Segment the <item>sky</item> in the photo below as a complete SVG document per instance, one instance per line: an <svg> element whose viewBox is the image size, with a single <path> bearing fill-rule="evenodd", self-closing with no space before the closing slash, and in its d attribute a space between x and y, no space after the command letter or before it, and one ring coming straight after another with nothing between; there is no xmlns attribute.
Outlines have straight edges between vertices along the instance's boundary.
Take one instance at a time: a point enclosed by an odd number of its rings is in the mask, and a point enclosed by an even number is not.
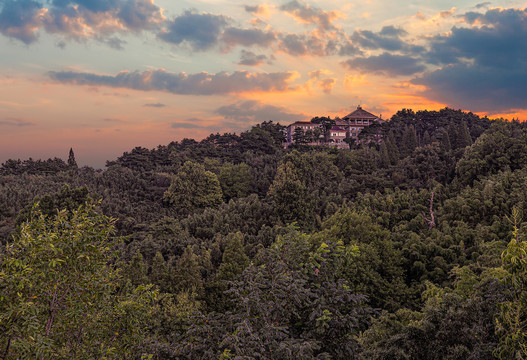
<svg viewBox="0 0 527 360"><path fill-rule="evenodd" d="M446 106L492 117L527 119L527 1L411 0L403 2L383 0L311 0L271 0L267 2L253 2L249 0L0 0L0 163L8 159L66 158L72 146L79 164L102 168L107 160L112 160L137 146L152 148L185 138L201 139L212 133L241 132L260 122L271 120L285 124L318 116L343 117L359 106L386 119L401 109L437 110Z"/></svg>

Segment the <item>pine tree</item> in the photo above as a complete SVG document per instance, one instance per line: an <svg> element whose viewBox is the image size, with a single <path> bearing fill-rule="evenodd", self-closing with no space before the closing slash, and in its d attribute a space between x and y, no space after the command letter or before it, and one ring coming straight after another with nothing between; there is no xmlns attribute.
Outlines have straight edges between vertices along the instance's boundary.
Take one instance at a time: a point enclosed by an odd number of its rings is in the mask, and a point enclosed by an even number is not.
<svg viewBox="0 0 527 360"><path fill-rule="evenodd" d="M459 136L460 143L460 147L464 147L472 145L472 139L466 121L463 121Z"/></svg>
<svg viewBox="0 0 527 360"><path fill-rule="evenodd" d="M138 250L127 265L122 266L122 272L124 277L130 281L133 286L143 285L149 283L147 275L148 265L144 261L143 255Z"/></svg>
<svg viewBox="0 0 527 360"><path fill-rule="evenodd" d="M222 263L218 269L217 278L223 280L234 280L236 276L242 273L245 268L249 265L249 259L245 253L242 243L243 239L243 235L240 231L236 233L228 235L228 242L223 254Z"/></svg>
<svg viewBox="0 0 527 360"><path fill-rule="evenodd" d="M388 134L386 145L391 164L396 164L400 158L400 154L394 134L392 130L390 130Z"/></svg>
<svg viewBox="0 0 527 360"><path fill-rule="evenodd" d="M413 151L418 145L418 143L416 131L414 126L413 125L409 125L408 127L407 125L403 134L402 142L402 146L404 150L404 155L406 156L410 155Z"/></svg>
<svg viewBox="0 0 527 360"><path fill-rule="evenodd" d="M168 282L169 278L168 267L161 253L157 252L152 262L150 277L151 283L158 286L162 292L169 292L169 284Z"/></svg>
<svg viewBox="0 0 527 360"><path fill-rule="evenodd" d="M431 144L431 139L430 135L428 131L425 131L423 135L422 142L422 146L425 146Z"/></svg>
<svg viewBox="0 0 527 360"><path fill-rule="evenodd" d="M194 292L200 296L203 295L203 282L199 265L195 254L190 246L186 247L183 254L176 264L175 281L175 288L177 292L185 291Z"/></svg>
<svg viewBox="0 0 527 360"><path fill-rule="evenodd" d="M450 137L447 131L444 131L441 138L441 143L445 151L451 151L452 149L451 140L450 142Z"/></svg>
<svg viewBox="0 0 527 360"><path fill-rule="evenodd" d="M460 147L459 140L459 132L453 120L450 120L449 124L447 128L447 132L449 137L450 144L452 149L456 149Z"/></svg>
<svg viewBox="0 0 527 360"><path fill-rule="evenodd" d="M391 160L390 162L390 157L388 152L386 142L382 142L380 146L380 151L379 149L380 155L380 165L382 168L386 168L390 166Z"/></svg>
<svg viewBox="0 0 527 360"><path fill-rule="evenodd" d="M77 163L76 162L74 153L72 148L70 148L68 161L67 162L69 168L73 169L77 169L78 167Z"/></svg>

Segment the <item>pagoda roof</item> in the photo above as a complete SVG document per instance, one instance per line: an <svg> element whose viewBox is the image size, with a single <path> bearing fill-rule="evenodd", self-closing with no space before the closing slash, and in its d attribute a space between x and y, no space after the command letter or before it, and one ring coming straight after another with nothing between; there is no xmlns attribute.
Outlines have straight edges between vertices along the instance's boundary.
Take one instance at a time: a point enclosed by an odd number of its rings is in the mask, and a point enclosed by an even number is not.
<svg viewBox="0 0 527 360"><path fill-rule="evenodd" d="M359 105L356 110L349 114L343 118L344 120L349 119L371 119L375 120L380 118L379 117L367 111L366 111Z"/></svg>

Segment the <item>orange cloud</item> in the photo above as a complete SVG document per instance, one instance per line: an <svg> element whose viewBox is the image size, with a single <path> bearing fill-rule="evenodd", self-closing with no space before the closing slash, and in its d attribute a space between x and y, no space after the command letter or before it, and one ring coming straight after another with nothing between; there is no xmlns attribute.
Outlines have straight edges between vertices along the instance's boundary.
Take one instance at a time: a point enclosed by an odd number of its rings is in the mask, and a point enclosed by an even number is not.
<svg viewBox="0 0 527 360"><path fill-rule="evenodd" d="M364 87L369 85L365 74L358 75L348 74L344 74L344 85L346 89L351 90L355 90L355 87L360 87L358 86Z"/></svg>

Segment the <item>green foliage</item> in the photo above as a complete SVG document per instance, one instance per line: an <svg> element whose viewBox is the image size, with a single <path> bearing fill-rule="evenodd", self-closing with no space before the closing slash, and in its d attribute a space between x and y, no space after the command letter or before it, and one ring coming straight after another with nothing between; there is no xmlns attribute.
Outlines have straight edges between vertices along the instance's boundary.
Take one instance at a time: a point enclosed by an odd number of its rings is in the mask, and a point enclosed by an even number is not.
<svg viewBox="0 0 527 360"><path fill-rule="evenodd" d="M501 311L497 321L497 333L501 339L495 351L495 355L500 359L527 359L527 292L526 288L527 282L527 242L520 238L518 225L521 220L521 213L514 207L511 221L514 227L513 233L513 237L502 255L503 268L507 271L506 283L510 286L510 300L500 303Z"/></svg>
<svg viewBox="0 0 527 360"><path fill-rule="evenodd" d="M176 287L176 292L180 292L184 291L190 293L195 293L202 296L203 294L203 282L197 257L190 246L188 246L176 264L176 271L174 276Z"/></svg>
<svg viewBox="0 0 527 360"><path fill-rule="evenodd" d="M358 253L352 258L346 258L339 274L342 278L346 279L354 291L368 296L369 302L372 306L388 309L398 308L405 300L407 292L403 277L403 271L400 260L400 252L395 249L389 238L390 234L387 230L376 224L367 216L345 208L339 211L323 224L323 231L313 236L318 239L335 242L340 241L350 249L356 249Z"/></svg>
<svg viewBox="0 0 527 360"><path fill-rule="evenodd" d="M222 191L217 176L209 171L206 171L203 165L187 161L172 178L171 185L163 196L164 200L176 208L179 213L184 214L188 214L195 210L210 207L214 207L218 205L222 202Z"/></svg>
<svg viewBox="0 0 527 360"><path fill-rule="evenodd" d="M18 215L15 221L15 225L19 226L28 220L35 207L44 215L50 217L56 215L58 211L65 210L70 213L86 202L90 200L88 187L80 187L72 190L68 185L64 185L59 193L52 195L45 195L42 197L36 197L31 204L27 205Z"/></svg>
<svg viewBox="0 0 527 360"><path fill-rule="evenodd" d="M178 349L181 356L191 359L230 357L235 358L269 358L292 359L339 358L354 359L357 355L357 344L355 337L363 327L370 311L363 304L364 298L353 293L343 280L334 275L344 253L340 244L326 244L318 246L310 242L310 237L290 228L287 234L278 238L275 244L258 255L258 263L248 267L237 281L233 282L229 291L235 304L234 310L223 314L211 314L203 318L188 330L185 341Z"/></svg>
<svg viewBox="0 0 527 360"><path fill-rule="evenodd" d="M129 281L133 286L137 286L147 284L148 282L147 271L148 273L148 265L144 261L142 254L138 251L127 264L120 264L122 276Z"/></svg>
<svg viewBox="0 0 527 360"><path fill-rule="evenodd" d="M30 221L22 225L20 232L7 247L6 252L1 259L0 284L0 345L6 358L65 358L90 359L95 357L116 358L126 358L132 355L132 349L142 341L143 324L155 294L149 287L139 287L119 292L119 274L109 263L114 257L113 248L118 240L112 237L113 232L112 219L98 213L93 205L85 205L69 213L64 210L49 219L36 209L30 215Z"/></svg>
<svg viewBox="0 0 527 360"><path fill-rule="evenodd" d="M245 163L234 165L230 163L225 163L220 168L218 177L225 200L227 202L231 199L245 197L250 194L253 184L253 176L251 168Z"/></svg>
<svg viewBox="0 0 527 360"><path fill-rule="evenodd" d="M339 184L342 179L342 174L334 163L336 158L326 152L307 153L301 154L297 151L284 156L268 193L272 198L276 212L284 223L298 222L305 228L311 228L316 225L317 218L322 218L324 210L330 199L340 203L340 198L336 195Z"/></svg>
<svg viewBox="0 0 527 360"><path fill-rule="evenodd" d="M498 310L497 303L504 297L497 281L487 274L477 276L472 273L473 286L469 289L462 286L457 288L463 291L440 288L427 282L427 288L423 293L425 304L420 312L401 309L393 313L383 313L360 338L363 350L362 355L364 359L422 359L426 360L459 359L494 359L492 351L498 341L494 333L494 317ZM456 278L456 285L467 280ZM464 270L458 273L466 275L471 270Z"/></svg>
<svg viewBox="0 0 527 360"><path fill-rule="evenodd" d="M329 117L315 117L311 119L312 124L313 123L318 124L321 126L323 133L325 142L329 142L331 128L336 124L335 120L334 120Z"/></svg>
<svg viewBox="0 0 527 360"><path fill-rule="evenodd" d="M225 280L234 280L249 264L249 259L245 253L243 247L243 234L239 232L235 234L229 234L227 241L227 245L223 254L222 262L218 270L217 275L218 279Z"/></svg>
<svg viewBox="0 0 527 360"><path fill-rule="evenodd" d="M294 143L298 145L302 145L306 144L310 142L310 136L305 132L303 128L299 127L295 127L294 132L292 136Z"/></svg>
<svg viewBox="0 0 527 360"><path fill-rule="evenodd" d="M476 180L488 175L495 174L500 171L521 169L527 164L527 135L525 132L525 125L515 122L510 123L498 122L493 124L490 130L477 139L471 147L467 148L462 158L456 166L456 172L462 184L471 184Z"/></svg>
<svg viewBox="0 0 527 360"><path fill-rule="evenodd" d="M449 108L438 111L400 111L389 121L366 127L349 150L307 145L283 150L284 126L267 121L240 134L213 134L200 141L185 139L152 149L137 147L108 163L106 171L75 167L71 160L7 160L0 169L0 359L8 347L8 358L63 358L238 359L261 358L290 359L462 359L525 358L525 251L523 241L527 228L517 213L514 240L510 242L509 210L527 213L527 140L524 123L494 121ZM312 119L323 125L298 142L312 142L333 125L330 118ZM91 198L101 198L98 209L82 207ZM161 292L156 301L152 301L152 285ZM49 314L55 314L47 336ZM57 303L54 285L58 294L67 294ZM112 236L125 236L122 242Z"/></svg>

